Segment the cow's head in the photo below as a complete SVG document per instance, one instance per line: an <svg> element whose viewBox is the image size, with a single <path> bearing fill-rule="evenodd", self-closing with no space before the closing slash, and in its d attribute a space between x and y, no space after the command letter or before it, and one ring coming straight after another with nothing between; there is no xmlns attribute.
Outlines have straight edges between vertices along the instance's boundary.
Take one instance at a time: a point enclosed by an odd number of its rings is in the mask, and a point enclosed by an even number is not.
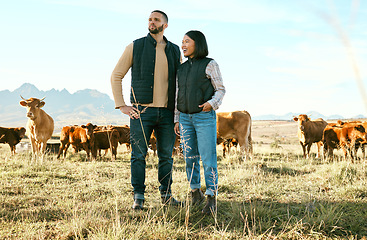
<svg viewBox="0 0 367 240"><path fill-rule="evenodd" d="M20 140L25 136L26 130L24 127L19 127L21 128L16 128L15 131L18 135Z"/></svg>
<svg viewBox="0 0 367 240"><path fill-rule="evenodd" d="M43 101L45 98L40 99L34 98L24 99L21 95L21 97L23 100L24 101L20 101L20 105L27 108L27 117L32 120L35 120L39 115L40 108L42 108L45 104L45 102Z"/></svg>
<svg viewBox="0 0 367 240"><path fill-rule="evenodd" d="M356 132L357 139L358 138L362 139L362 143L366 143L367 141L367 134L365 128L364 129L363 125L359 124L355 126L354 129Z"/></svg>
<svg viewBox="0 0 367 240"><path fill-rule="evenodd" d="M299 123L298 124L299 129L303 131L304 130L304 126L309 120L310 122L310 118L305 114L301 114L297 117L294 117L293 120Z"/></svg>
<svg viewBox="0 0 367 240"><path fill-rule="evenodd" d="M85 129L87 134L89 137L93 135L93 130L99 126L95 125L91 124L93 123L89 123L85 125L80 126Z"/></svg>

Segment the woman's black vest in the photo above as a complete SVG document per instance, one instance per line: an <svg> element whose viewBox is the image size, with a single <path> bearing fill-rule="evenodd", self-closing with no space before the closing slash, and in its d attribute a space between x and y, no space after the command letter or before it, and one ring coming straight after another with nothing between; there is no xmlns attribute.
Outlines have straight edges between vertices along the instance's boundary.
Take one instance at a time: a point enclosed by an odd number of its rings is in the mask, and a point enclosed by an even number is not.
<svg viewBox="0 0 367 240"><path fill-rule="evenodd" d="M177 109L181 112L191 114L201 112L202 108L198 107L198 105L202 104L211 99L214 94L214 88L210 80L207 76L205 71L208 64L212 59L208 58L198 59L192 59L190 58L180 66L177 72L178 82L178 86Z"/></svg>
<svg viewBox="0 0 367 240"><path fill-rule="evenodd" d="M133 62L131 70L132 77L131 84L132 88L130 98L131 103L146 104L152 103L153 101L154 74L156 55L156 48L157 42L149 33L147 36L134 41L133 50ZM178 46L170 42L164 37L167 44L165 50L168 66L168 103L167 108L173 111L175 103L176 79L176 73L180 63L180 51Z"/></svg>

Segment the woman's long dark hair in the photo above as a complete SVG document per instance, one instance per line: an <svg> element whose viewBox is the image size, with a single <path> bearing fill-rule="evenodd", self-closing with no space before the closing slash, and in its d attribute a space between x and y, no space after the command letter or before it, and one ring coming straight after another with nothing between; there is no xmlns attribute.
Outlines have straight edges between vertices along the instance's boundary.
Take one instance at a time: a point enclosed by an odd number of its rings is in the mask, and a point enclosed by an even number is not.
<svg viewBox="0 0 367 240"><path fill-rule="evenodd" d="M185 35L192 39L195 43L194 58L201 59L201 58L205 58L208 54L208 47L205 36L204 35L202 32L195 30L190 30L192 31L188 31Z"/></svg>

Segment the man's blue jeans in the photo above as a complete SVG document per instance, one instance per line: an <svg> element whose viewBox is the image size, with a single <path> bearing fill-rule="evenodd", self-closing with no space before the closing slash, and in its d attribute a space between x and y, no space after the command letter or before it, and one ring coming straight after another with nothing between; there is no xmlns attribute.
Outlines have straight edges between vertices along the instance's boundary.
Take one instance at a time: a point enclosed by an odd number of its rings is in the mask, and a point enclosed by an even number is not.
<svg viewBox="0 0 367 240"><path fill-rule="evenodd" d="M203 165L206 186L206 190L205 194L213 196L217 194L218 186L217 160L216 145L217 132L216 125L216 114L213 110L209 112L203 112L191 114L180 113L180 120L179 118L180 127L181 145L186 163L186 170L187 178L190 183L190 189L197 189L201 187L200 178L200 157Z"/></svg>
<svg viewBox="0 0 367 240"><path fill-rule="evenodd" d="M175 138L173 116L174 118L174 113L166 108L150 107L146 108L138 105L138 109L143 112L140 115L140 119L130 119L130 136L132 153L131 151L131 183L133 187L135 199L144 199L144 194L146 186L145 181L146 157L148 148L149 140L153 130L154 130L157 141L157 154L159 159L158 166L158 178L160 185L159 189L162 197L171 196L172 173L173 161L172 154Z"/></svg>

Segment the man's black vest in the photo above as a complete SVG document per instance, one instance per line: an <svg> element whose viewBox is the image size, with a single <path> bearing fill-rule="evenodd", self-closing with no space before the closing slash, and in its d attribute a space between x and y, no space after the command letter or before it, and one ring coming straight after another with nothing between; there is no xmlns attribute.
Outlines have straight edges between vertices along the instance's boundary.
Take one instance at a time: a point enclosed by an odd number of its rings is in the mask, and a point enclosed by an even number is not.
<svg viewBox="0 0 367 240"><path fill-rule="evenodd" d="M198 107L198 105L202 104L211 99L214 94L214 88L212 84L210 79L208 79L205 71L208 64L212 59L208 58L198 59L193 59L189 58L186 62L181 65L177 72L178 82L178 88L177 109L181 112L190 114L195 113L201 112L202 108Z"/></svg>
<svg viewBox="0 0 367 240"><path fill-rule="evenodd" d="M131 103L146 104L153 103L154 76L156 55L156 48L157 42L149 33L147 36L134 41L133 50L133 62L131 72L132 76L131 85L132 86L130 98ZM164 37L166 43L165 53L167 58L168 68L168 103L167 108L173 111L175 104L176 80L176 73L180 63L180 51L178 46L170 42Z"/></svg>

